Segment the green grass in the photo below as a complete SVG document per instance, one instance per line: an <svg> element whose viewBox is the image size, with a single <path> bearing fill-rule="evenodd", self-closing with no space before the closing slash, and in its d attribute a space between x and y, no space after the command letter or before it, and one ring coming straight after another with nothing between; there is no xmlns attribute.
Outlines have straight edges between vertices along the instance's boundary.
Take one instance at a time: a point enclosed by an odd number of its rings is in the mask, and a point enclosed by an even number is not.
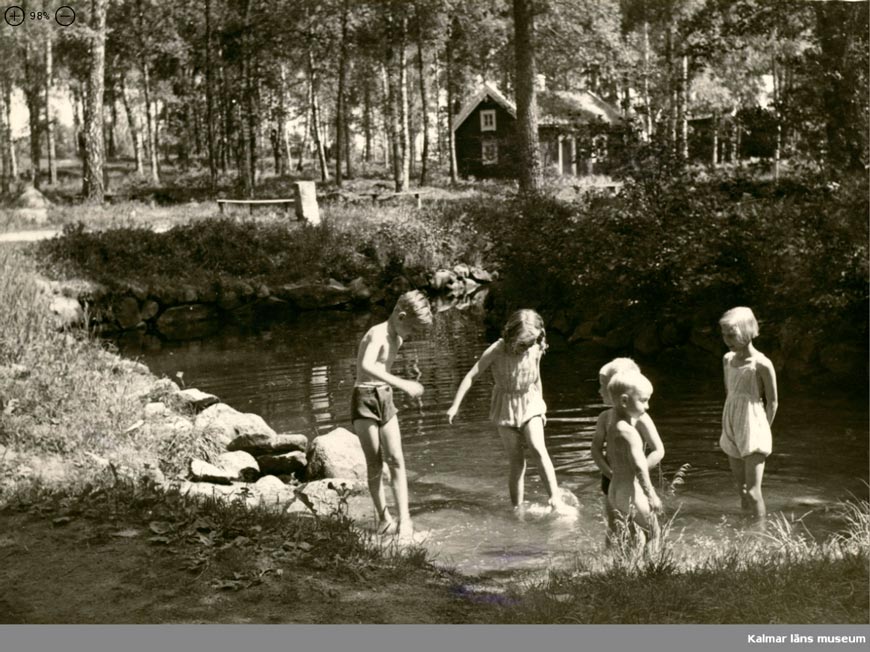
<svg viewBox="0 0 870 652"><path fill-rule="evenodd" d="M599 555L578 554L571 568L550 571L546 577L515 585L511 591L516 605L505 607L505 621L514 623L605 624L694 623L700 624L771 623L866 623L870 617L868 563L870 559L870 502L860 501L838 505L844 526L841 532L819 542L797 524L779 516L770 522L765 532L747 531L735 540L721 540L714 548L687 556L679 552L667 525L662 546L657 552L642 552L624 542Z"/></svg>
<svg viewBox="0 0 870 652"><path fill-rule="evenodd" d="M0 445L21 455L62 461L67 482L102 469L95 457L108 459L118 466L141 467L144 462L161 465L165 471L178 470L194 452L202 452L203 443L191 438L171 438L147 427L130 429L140 418L143 403L137 394L149 388L154 379L143 367L122 359L107 349L104 343L82 330L60 331L47 310L50 296L38 282L34 260L15 247L0 247L0 303L4 308L0 313L0 377L3 389L0 400ZM1 459L3 484L15 481L24 461L4 455Z"/></svg>

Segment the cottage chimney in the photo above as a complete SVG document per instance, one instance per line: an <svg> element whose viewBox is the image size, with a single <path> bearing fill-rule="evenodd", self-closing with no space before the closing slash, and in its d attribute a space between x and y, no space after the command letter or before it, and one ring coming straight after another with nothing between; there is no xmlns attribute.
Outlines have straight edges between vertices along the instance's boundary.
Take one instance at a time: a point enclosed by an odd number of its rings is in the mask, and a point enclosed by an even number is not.
<svg viewBox="0 0 870 652"><path fill-rule="evenodd" d="M543 92L547 90L547 79L545 74L536 74L535 83L535 90L538 92Z"/></svg>

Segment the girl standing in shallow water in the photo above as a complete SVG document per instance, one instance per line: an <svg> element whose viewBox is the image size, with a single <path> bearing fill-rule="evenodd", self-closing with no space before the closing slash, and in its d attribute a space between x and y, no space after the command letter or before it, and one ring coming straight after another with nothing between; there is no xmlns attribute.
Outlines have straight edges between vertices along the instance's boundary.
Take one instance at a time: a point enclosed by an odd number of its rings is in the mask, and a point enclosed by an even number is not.
<svg viewBox="0 0 870 652"><path fill-rule="evenodd" d="M490 346L462 380L447 414L449 422L452 423L466 394L478 375L490 367L495 383L491 400L490 419L497 427L510 463L509 482L510 499L515 509L523 504L526 465L524 447L530 448L541 473L552 507L562 507L554 469L545 445L544 428L546 417L546 405L543 399L540 372L540 360L547 347L543 319L534 310L518 310L510 316L502 332L502 338Z"/></svg>
<svg viewBox="0 0 870 652"><path fill-rule="evenodd" d="M719 321L724 341L730 350L723 358L723 367L727 396L723 411L722 430L719 445L727 455L744 511L750 511L758 521L764 521L766 513L761 487L766 458L772 451L772 437L771 428L778 406L776 375L772 362L752 345L752 339L759 334L758 323L751 309L746 307L737 307L726 312Z"/></svg>

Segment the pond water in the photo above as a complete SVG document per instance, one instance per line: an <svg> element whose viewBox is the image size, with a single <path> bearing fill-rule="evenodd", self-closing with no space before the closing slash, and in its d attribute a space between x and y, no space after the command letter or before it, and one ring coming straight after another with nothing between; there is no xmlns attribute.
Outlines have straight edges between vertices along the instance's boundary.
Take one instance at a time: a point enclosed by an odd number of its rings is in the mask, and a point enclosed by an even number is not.
<svg viewBox="0 0 870 652"><path fill-rule="evenodd" d="M411 509L417 531L422 531L437 560L467 573L494 576L571 562L574 555L595 554L602 549L604 530L603 496L599 488L599 474L589 453L595 418L604 407L597 394L597 369L608 360L586 354L574 347L552 345L542 363L544 395L549 407L546 440L561 485L575 494L581 505L575 519L545 514L546 494L536 469L530 461L526 481L527 514L520 520L512 513L507 490L507 463L496 431L487 421L491 382L488 376L472 387L452 428L444 417L460 380L496 334L487 333L480 307L439 312L430 339L406 342L393 370L402 376L413 363L419 366L426 391L419 402L396 391L410 487ZM341 312L309 313L249 331L230 326L205 339L185 342L117 342L123 355L142 359L156 374L176 378L180 371L185 385L215 394L238 410L260 414L277 432L292 431L303 418L320 434L339 426L351 429L349 406L358 340L382 315ZM769 511L800 522L798 529L819 537L838 525L831 504L857 496L866 500L868 468L868 407L865 378L841 387L810 388L805 384L780 383L781 404L774 428L774 451L765 468L764 491ZM672 519L670 536L687 554L715 546L725 537L739 536L742 524L725 454L717 449L724 393L717 360L711 361L711 373L687 376L679 364L641 366L655 386L650 412L663 438L667 455L653 477ZM691 464L683 485L667 491L676 471L684 464Z"/></svg>

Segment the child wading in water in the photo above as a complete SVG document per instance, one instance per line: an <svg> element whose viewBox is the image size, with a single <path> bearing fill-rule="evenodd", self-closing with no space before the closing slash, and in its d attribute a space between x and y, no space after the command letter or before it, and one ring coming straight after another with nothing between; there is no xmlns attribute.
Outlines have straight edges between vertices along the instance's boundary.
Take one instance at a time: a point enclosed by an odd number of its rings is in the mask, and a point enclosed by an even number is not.
<svg viewBox="0 0 870 652"><path fill-rule="evenodd" d="M393 388L403 391L413 398L419 398L425 389L419 382L400 378L391 373L392 365L404 339L415 332L423 330L432 324L432 316L428 299L416 289L401 296L388 320L370 328L361 341L358 350L355 384L351 404L353 427L360 440L366 459L369 489L375 508L379 533L391 533L395 530L401 538L414 534L409 512L407 480L396 407L393 401ZM388 512L382 480L384 462L389 467L391 484L398 513L398 523L394 522Z"/></svg>
<svg viewBox="0 0 870 652"><path fill-rule="evenodd" d="M767 514L761 488L766 458L772 451L772 437L771 428L778 406L778 397L775 370L770 360L753 346L752 341L759 333L758 323L751 309L747 307L736 307L726 312L719 321L724 341L730 350L723 358L723 369L727 396L723 411L720 447L727 454L743 510L749 512L761 523Z"/></svg>
<svg viewBox="0 0 870 652"><path fill-rule="evenodd" d="M489 417L497 427L510 463L509 480L509 494L514 508L521 508L524 498L524 480L526 468L524 446L531 448L545 485L551 507L561 509L564 505L561 499L553 466L545 446L544 433L546 405L543 399L540 372L540 360L547 347L543 319L534 310L519 310L512 314L503 329L502 338L490 346L462 380L447 414L449 422L452 423L466 394L479 374L491 366L494 384Z"/></svg>
<svg viewBox="0 0 870 652"><path fill-rule="evenodd" d="M608 526L611 537L622 525L627 528L630 539L645 543L654 549L658 544L660 532L656 513L661 510L662 505L650 479L647 460L643 450L643 441L635 425L646 414L653 389L650 381L638 371L623 371L615 374L608 384L607 390L613 403L613 416L607 425L606 435L609 466L612 474L607 497L609 518Z"/></svg>
<svg viewBox="0 0 870 652"><path fill-rule="evenodd" d="M612 471L605 452L605 442L608 429L615 418L613 403L607 388L614 375L621 372L633 372L640 373L640 369L633 359L623 357L614 359L603 366L599 372L599 393L604 403L610 407L602 412L597 419L595 432L591 446L591 455L602 473L601 488L605 498L605 506L608 522L608 544L614 527L613 520L614 515L607 499L611 479ZM651 417L646 412L636 420L635 427L641 436L647 450L646 461L648 469L652 469L661 462L665 452L664 446Z"/></svg>

